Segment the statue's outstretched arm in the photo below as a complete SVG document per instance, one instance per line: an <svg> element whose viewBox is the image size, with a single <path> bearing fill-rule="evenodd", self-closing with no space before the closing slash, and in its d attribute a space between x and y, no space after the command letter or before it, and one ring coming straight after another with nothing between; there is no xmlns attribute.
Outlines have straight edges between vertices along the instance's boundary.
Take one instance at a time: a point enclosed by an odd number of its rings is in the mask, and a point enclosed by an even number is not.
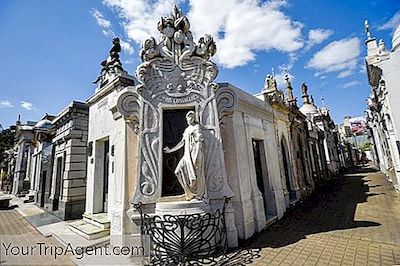
<svg viewBox="0 0 400 266"><path fill-rule="evenodd" d="M182 138L180 142L174 147L171 149L170 149L167 147L166 147L163 149L165 153L171 153L176 151L183 147L184 143L184 139Z"/></svg>

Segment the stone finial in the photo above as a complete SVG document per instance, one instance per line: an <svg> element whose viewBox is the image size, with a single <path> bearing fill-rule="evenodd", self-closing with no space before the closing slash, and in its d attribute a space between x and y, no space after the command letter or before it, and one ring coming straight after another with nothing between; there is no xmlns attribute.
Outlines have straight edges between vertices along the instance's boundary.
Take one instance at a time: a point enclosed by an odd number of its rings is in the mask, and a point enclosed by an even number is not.
<svg viewBox="0 0 400 266"><path fill-rule="evenodd" d="M386 48L385 45L384 41L381 39L380 39L378 43L379 52L384 52Z"/></svg>
<svg viewBox="0 0 400 266"><path fill-rule="evenodd" d="M305 82L303 82L302 85L302 94L303 104L310 104L310 101L308 93L308 88Z"/></svg>
<svg viewBox="0 0 400 266"><path fill-rule="evenodd" d="M287 100L287 104L290 106L296 106L296 99L293 95L293 89L291 85L289 75L288 75L286 70L285 69L286 75L285 73L286 88Z"/></svg>
<svg viewBox="0 0 400 266"><path fill-rule="evenodd" d="M368 41L369 40L372 39L370 31L370 27L368 21L369 20L365 20L364 24L365 32L367 36Z"/></svg>

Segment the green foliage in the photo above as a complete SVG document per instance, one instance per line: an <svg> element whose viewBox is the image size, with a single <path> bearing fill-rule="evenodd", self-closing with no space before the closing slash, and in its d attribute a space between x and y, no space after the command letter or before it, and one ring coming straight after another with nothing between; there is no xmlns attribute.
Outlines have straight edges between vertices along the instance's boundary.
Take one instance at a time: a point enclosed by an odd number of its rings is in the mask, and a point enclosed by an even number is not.
<svg viewBox="0 0 400 266"><path fill-rule="evenodd" d="M15 132L10 129L0 130L0 153L2 153L6 150L10 149L14 144Z"/></svg>

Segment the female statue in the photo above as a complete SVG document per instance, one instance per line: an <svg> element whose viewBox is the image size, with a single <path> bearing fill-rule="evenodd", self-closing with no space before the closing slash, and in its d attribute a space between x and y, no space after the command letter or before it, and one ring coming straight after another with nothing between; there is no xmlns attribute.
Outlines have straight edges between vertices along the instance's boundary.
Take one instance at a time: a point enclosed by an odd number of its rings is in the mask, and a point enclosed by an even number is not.
<svg viewBox="0 0 400 266"><path fill-rule="evenodd" d="M167 147L163 149L167 153L171 153L176 151L183 147L184 147L184 153L175 170L175 174L184 190L186 198L186 200L190 200L194 198L199 199L204 199L206 196L206 190L204 168L204 156L203 145L204 139L200 125L196 123L195 115L195 111L189 111L186 115L186 119L188 126L184 131L182 139L175 147L171 149Z"/></svg>

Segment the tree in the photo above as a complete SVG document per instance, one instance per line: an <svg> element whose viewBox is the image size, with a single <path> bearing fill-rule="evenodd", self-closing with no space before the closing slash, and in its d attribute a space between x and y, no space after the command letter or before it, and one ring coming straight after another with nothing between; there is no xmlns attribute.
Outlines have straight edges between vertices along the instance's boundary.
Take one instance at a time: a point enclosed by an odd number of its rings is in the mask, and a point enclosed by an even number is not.
<svg viewBox="0 0 400 266"><path fill-rule="evenodd" d="M10 128L8 129L3 130L0 124L0 162L2 162L5 156L5 151L13 147L15 138L15 131Z"/></svg>

